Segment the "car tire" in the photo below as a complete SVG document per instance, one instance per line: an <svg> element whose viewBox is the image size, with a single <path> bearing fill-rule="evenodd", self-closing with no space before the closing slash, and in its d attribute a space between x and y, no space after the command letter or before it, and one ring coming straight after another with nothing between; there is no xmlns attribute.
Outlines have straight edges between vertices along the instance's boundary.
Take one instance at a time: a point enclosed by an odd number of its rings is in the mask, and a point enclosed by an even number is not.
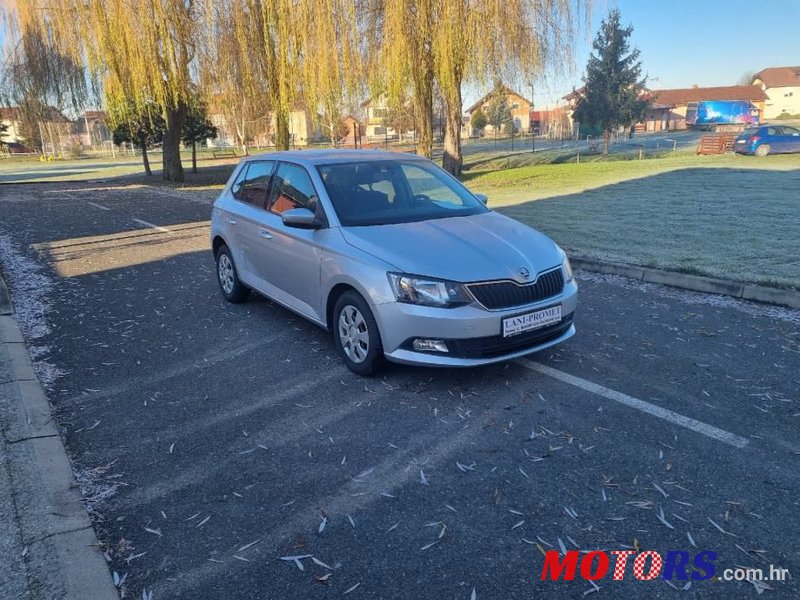
<svg viewBox="0 0 800 600"><path fill-rule="evenodd" d="M769 144L762 144L756 148L755 152L755 156L762 158L767 156L770 152L770 148Z"/></svg>
<svg viewBox="0 0 800 600"><path fill-rule="evenodd" d="M226 245L222 245L217 251L215 258L217 279L222 295L228 302L235 303L240 303L245 301L248 297L250 293L250 289L242 283L238 276L231 252Z"/></svg>
<svg viewBox="0 0 800 600"><path fill-rule="evenodd" d="M334 308L332 326L335 344L348 369L361 376L369 376L375 374L382 366L384 358L382 344L378 327L370 307L361 295L354 291L347 291L339 297Z"/></svg>

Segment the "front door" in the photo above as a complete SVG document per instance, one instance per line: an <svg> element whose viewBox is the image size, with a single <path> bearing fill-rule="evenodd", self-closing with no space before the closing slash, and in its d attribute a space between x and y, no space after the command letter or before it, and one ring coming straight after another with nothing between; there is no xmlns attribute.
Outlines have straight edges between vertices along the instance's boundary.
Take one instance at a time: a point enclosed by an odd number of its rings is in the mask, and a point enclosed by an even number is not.
<svg viewBox="0 0 800 600"><path fill-rule="evenodd" d="M800 129L789 126L782 126L783 134L785 141L785 152L800 152Z"/></svg>
<svg viewBox="0 0 800 600"><path fill-rule="evenodd" d="M305 167L293 163L279 162L273 178L268 200L259 231L267 251L258 254L256 267L261 277L269 283L267 293L278 301L311 318L325 322L324 309L321 305L320 274L323 245L330 232L326 229L313 230L288 227L283 224L280 214L292 208L307 208L317 213L317 193Z"/></svg>

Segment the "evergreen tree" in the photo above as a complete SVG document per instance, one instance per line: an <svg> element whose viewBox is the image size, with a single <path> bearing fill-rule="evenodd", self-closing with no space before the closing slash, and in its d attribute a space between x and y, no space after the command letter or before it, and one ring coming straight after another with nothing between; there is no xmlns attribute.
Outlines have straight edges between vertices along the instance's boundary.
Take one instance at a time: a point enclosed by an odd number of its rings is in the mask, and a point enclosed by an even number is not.
<svg viewBox="0 0 800 600"><path fill-rule="evenodd" d="M594 52L590 56L585 77L583 93L578 100L573 116L574 120L584 124L597 127L604 134L604 154L608 153L610 134L616 129L622 126L629 127L643 118L649 103L643 96L646 80L641 74L640 53L638 49L630 49L629 39L633 30L632 26L622 27L620 23L620 11L614 8L603 22L593 44Z"/></svg>
<svg viewBox="0 0 800 600"><path fill-rule="evenodd" d="M192 173L197 174L196 147L198 142L202 142L208 139L215 139L217 136L217 129L209 119L205 103L199 98L195 98L191 103L185 120L183 125L182 136L182 141L187 144L190 144L192 149Z"/></svg>
<svg viewBox="0 0 800 600"><path fill-rule="evenodd" d="M511 110L508 100L508 95L504 87L498 83L486 107L485 111L488 122L493 128L495 140L502 126L506 125L506 132L508 132L508 125L509 121L513 121Z"/></svg>
<svg viewBox="0 0 800 600"><path fill-rule="evenodd" d="M152 175L151 169L147 152L149 146L162 142L166 124L160 110L152 105L147 105L141 110L131 104L125 113L111 113L112 123L116 123L113 128L112 133L113 144L118 145L123 143L131 143L140 149L144 168L147 175Z"/></svg>

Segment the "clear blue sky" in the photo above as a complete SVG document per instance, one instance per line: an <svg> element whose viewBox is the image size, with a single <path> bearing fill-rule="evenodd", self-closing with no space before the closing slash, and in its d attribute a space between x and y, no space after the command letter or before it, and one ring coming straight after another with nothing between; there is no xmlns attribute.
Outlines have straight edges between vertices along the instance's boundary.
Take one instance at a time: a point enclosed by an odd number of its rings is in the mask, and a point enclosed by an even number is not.
<svg viewBox="0 0 800 600"><path fill-rule="evenodd" d="M688 87L694 84L705 86L735 85L744 73L772 66L800 65L800 0L596 0L591 21L575 50L574 71L566 76L550 76L537 83L536 105L549 104L580 84L593 39L603 17L613 8L620 8L623 23L633 25L632 45L640 49L643 69L652 79L649 84L653 89ZM517 84L523 94L530 95L530 82Z"/></svg>

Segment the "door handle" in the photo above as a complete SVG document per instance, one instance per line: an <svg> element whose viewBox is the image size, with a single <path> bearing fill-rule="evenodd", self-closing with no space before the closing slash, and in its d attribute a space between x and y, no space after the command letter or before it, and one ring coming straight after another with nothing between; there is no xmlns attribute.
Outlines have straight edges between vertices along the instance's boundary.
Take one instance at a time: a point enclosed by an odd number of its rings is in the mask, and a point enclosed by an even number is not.
<svg viewBox="0 0 800 600"><path fill-rule="evenodd" d="M237 221L235 219L228 217L226 219L227 224L235 225Z"/></svg>
<svg viewBox="0 0 800 600"><path fill-rule="evenodd" d="M265 230L260 230L259 233L262 238L267 239L272 239L272 234Z"/></svg>

